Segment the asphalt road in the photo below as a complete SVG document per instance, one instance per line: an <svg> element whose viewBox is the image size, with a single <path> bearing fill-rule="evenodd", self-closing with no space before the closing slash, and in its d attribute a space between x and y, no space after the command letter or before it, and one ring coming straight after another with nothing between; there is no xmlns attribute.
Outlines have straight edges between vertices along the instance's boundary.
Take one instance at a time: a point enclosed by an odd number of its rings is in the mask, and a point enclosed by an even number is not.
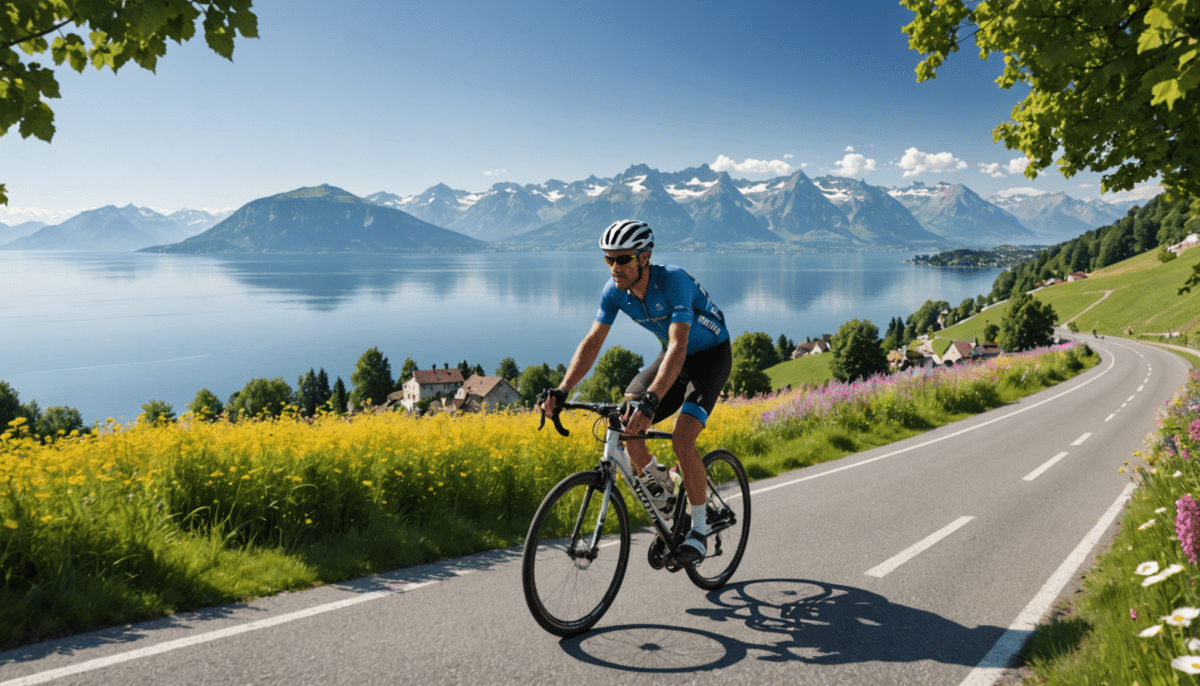
<svg viewBox="0 0 1200 686"><path fill-rule="evenodd" d="M1154 412L1185 382L1187 366L1174 354L1127 340L1087 340L1102 356L1101 365L1068 382L1010 405L891 445L754 483L752 532L743 564L728 587L705 594L680 574L652 571L644 561L648 534L637 535L620 597L593 632L562 642L540 630L525 607L520 584L520 550L502 550L314 589L29 646L0 654L0 684L459 684L748 684L991 684L1040 617L1086 571L1095 552L1105 545L1132 489L1129 477L1116 471L1154 427Z"/></svg>

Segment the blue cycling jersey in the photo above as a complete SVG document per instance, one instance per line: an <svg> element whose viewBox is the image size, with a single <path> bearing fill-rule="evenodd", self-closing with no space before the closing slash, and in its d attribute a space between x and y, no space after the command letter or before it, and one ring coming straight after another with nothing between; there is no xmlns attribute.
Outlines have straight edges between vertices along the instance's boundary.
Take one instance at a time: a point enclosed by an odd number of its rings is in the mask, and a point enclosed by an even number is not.
<svg viewBox="0 0 1200 686"><path fill-rule="evenodd" d="M618 290L611 278L602 290L600 306L595 320L609 326L615 321L618 310L625 312L636 322L656 335L665 349L669 342L669 325L678 322L690 324L687 354L710 348L730 338L722 313L703 288L691 275L677 266L650 264L647 275L649 284L644 301L640 301L631 292Z"/></svg>

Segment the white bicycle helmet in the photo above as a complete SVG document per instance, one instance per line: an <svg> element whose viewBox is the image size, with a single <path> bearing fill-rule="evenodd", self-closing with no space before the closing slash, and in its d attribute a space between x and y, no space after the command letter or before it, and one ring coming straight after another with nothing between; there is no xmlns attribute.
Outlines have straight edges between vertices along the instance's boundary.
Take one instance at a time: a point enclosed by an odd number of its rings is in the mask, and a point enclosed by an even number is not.
<svg viewBox="0 0 1200 686"><path fill-rule="evenodd" d="M647 223L641 221L628 219L614 222L605 230L599 242L600 250L630 250L643 251L652 249L654 245L654 237L651 229Z"/></svg>

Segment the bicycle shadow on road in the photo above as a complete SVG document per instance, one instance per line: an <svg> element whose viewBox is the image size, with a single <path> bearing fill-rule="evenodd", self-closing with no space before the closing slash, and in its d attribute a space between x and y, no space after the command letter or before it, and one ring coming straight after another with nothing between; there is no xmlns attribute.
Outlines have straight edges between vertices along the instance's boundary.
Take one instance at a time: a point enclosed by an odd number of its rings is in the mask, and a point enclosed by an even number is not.
<svg viewBox="0 0 1200 686"><path fill-rule="evenodd" d="M832 665L872 662L912 662L930 660L940 663L975 667L981 663L1006 629L994 626L966 627L931 612L893 603L877 593L854 587L804 579L764 579L732 584L706 595L711 606L686 610L689 615L710 619L715 625L713 631L658 625L629 625L603 628L559 643L565 652L581 661L625 671L661 673L716 670L749 659L761 661ZM738 626L752 630L749 635Z"/></svg>

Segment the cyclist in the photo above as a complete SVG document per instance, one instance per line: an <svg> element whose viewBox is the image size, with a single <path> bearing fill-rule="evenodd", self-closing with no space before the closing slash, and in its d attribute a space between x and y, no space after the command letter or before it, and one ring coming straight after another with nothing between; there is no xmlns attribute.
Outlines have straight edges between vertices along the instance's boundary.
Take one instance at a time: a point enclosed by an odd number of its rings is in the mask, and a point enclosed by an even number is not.
<svg viewBox="0 0 1200 686"><path fill-rule="evenodd" d="M732 363L730 337L722 313L692 276L678 266L649 264L655 238L650 227L640 220L616 221L605 230L599 242L612 277L603 288L599 310L588 334L581 341L559 388L550 391L542 411L550 417L557 402L562 402L594 364L619 309L660 338L663 350L653 362L639 372L625 391L632 399L623 417L628 435L637 435L680 410L674 429L672 447L680 465L692 515L692 528L676 559L682 565L696 564L704 560L709 529L705 510L706 474L695 444L730 374ZM665 469L651 456L644 441L628 441L627 452L654 504L661 508L672 487Z"/></svg>

